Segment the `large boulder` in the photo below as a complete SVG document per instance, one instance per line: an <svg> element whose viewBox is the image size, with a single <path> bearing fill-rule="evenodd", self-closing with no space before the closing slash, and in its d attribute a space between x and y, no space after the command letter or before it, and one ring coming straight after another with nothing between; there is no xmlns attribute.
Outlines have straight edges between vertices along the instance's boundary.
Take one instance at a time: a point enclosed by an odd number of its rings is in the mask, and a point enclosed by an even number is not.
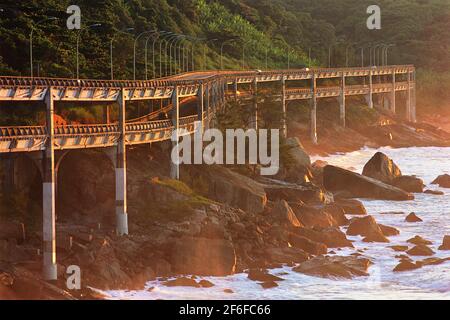
<svg viewBox="0 0 450 320"><path fill-rule="evenodd" d="M368 276L367 270L372 263L370 260L351 256L348 257L340 256L329 257L325 256L319 256L303 263L292 269L294 271L312 276L327 278L343 278L350 279L357 276Z"/></svg>
<svg viewBox="0 0 450 320"><path fill-rule="evenodd" d="M317 255L326 254L327 252L327 247L325 244L313 241L310 240L304 237L298 235L292 232L289 236L289 243L294 247L302 250L313 255Z"/></svg>
<svg viewBox="0 0 450 320"><path fill-rule="evenodd" d="M396 178L402 176L401 170L399 168L394 162L394 161L384 154L378 151L365 165L363 171L363 175L383 182L389 184Z"/></svg>
<svg viewBox="0 0 450 320"><path fill-rule="evenodd" d="M333 198L331 194L328 194L318 187L310 183L306 183L302 185L281 181L270 179L265 178L260 180L264 183L263 186L269 200L273 201L277 201L283 199L292 202L319 203L329 203L333 201Z"/></svg>
<svg viewBox="0 0 450 320"><path fill-rule="evenodd" d="M325 228L330 227L335 227L343 225L347 223L345 216L342 211L333 210L333 207L323 206L311 206L299 204L291 204L292 209L293 209L296 216L302 225L312 228L315 227Z"/></svg>
<svg viewBox="0 0 450 320"><path fill-rule="evenodd" d="M444 236L443 242L441 246L440 245L439 250L450 250L450 236L446 235L447 236Z"/></svg>
<svg viewBox="0 0 450 320"><path fill-rule="evenodd" d="M425 245L424 245L420 244L422 245L417 245L411 249L406 252L408 255L415 256L430 256L434 255L434 251L430 248Z"/></svg>
<svg viewBox="0 0 450 320"><path fill-rule="evenodd" d="M248 212L257 213L264 211L267 201L266 192L261 184L245 176L224 167L216 166L211 168L207 171L209 184L208 196L213 199L219 202L228 204Z"/></svg>
<svg viewBox="0 0 450 320"><path fill-rule="evenodd" d="M294 165L294 167L308 167L311 165L311 161L310 157L304 149L301 143L297 137L291 137L293 138L288 138L286 141L286 145L289 149L288 152L291 158Z"/></svg>
<svg viewBox="0 0 450 320"><path fill-rule="evenodd" d="M369 177L365 176L334 166L326 166L324 169L324 185L327 190L334 192L345 191L351 198L367 198L385 200L398 200L400 201L413 200L414 196L400 189Z"/></svg>
<svg viewBox="0 0 450 320"><path fill-rule="evenodd" d="M351 241L347 239L346 235L338 228L334 227L322 229L319 230L307 228L298 228L293 232L298 235L306 238L312 241L321 243L325 244L329 248L333 248L354 247Z"/></svg>
<svg viewBox="0 0 450 320"><path fill-rule="evenodd" d="M396 178L390 183L394 186L407 192L416 193L422 193L424 189L424 184L423 180L414 176L401 176Z"/></svg>
<svg viewBox="0 0 450 320"><path fill-rule="evenodd" d="M265 255L270 262L275 263L290 264L295 263L299 263L309 260L310 255L302 250L292 247L271 247L264 250Z"/></svg>
<svg viewBox="0 0 450 320"><path fill-rule="evenodd" d="M343 209L345 214L350 215L363 215L361 216L367 215L367 212L365 207L364 206L361 201L353 199L338 199L334 204Z"/></svg>
<svg viewBox="0 0 450 320"><path fill-rule="evenodd" d="M282 225L296 227L301 227L302 225L297 218L291 207L289 205L285 200L281 200L276 203L272 211L272 214L275 220L279 222Z"/></svg>
<svg viewBox="0 0 450 320"><path fill-rule="evenodd" d="M372 216L368 216L361 218L353 218L347 230L347 235L354 236L359 235L365 237L365 242L389 242L389 241L384 234L382 230L375 220Z"/></svg>
<svg viewBox="0 0 450 320"><path fill-rule="evenodd" d="M220 239L194 238L184 237L176 240L172 248L170 256L170 261L173 271L180 274L191 274L209 276L223 276L233 274L236 267L236 257L235 250L231 241Z"/></svg>
<svg viewBox="0 0 450 320"><path fill-rule="evenodd" d="M432 184L436 184L443 188L450 188L450 176L449 174L445 174L436 178L432 183Z"/></svg>

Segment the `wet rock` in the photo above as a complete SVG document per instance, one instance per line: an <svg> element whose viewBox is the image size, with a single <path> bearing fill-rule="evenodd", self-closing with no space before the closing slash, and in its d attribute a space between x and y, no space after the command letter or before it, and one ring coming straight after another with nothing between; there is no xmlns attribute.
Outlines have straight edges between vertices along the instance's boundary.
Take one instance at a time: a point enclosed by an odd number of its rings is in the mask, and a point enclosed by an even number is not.
<svg viewBox="0 0 450 320"><path fill-rule="evenodd" d="M303 146L300 141L297 137L294 137L286 139L286 144L289 149L289 154L294 162L294 166L297 167L307 167L311 166L311 161L310 157L306 151L304 150Z"/></svg>
<svg viewBox="0 0 450 320"><path fill-rule="evenodd" d="M378 224L384 236L388 237L392 236L396 236L400 234L400 232L397 228L389 226L384 225L382 224Z"/></svg>
<svg viewBox="0 0 450 320"><path fill-rule="evenodd" d="M264 190L266 193L269 200L272 201L286 200L290 202L318 203L329 203L333 201L332 196L328 195L328 194L318 187L309 182L302 185L288 182L265 178L258 179L263 183Z"/></svg>
<svg viewBox="0 0 450 320"><path fill-rule="evenodd" d="M397 252L404 252L408 250L410 248L407 246L402 246L396 245L398 246L392 246L388 247L390 248Z"/></svg>
<svg viewBox="0 0 450 320"><path fill-rule="evenodd" d="M367 215L367 212L364 206L361 201L353 199L339 199L334 203L338 206L343 209L344 213L348 215Z"/></svg>
<svg viewBox="0 0 450 320"><path fill-rule="evenodd" d="M368 216L361 218L353 218L347 230L347 235L355 236L358 235L365 237L364 242L390 242L384 235L381 228L376 222L373 216Z"/></svg>
<svg viewBox="0 0 450 320"><path fill-rule="evenodd" d="M449 259L433 258L426 258L426 259L419 261L417 261L417 265L424 266L435 265L439 265L446 262Z"/></svg>
<svg viewBox="0 0 450 320"><path fill-rule="evenodd" d="M208 175L204 178L209 182L208 197L222 203L225 203L251 213L261 213L265 208L267 201L267 197L263 187L261 184L245 176L235 172L222 166L216 166L209 168L208 172L199 172L200 175Z"/></svg>
<svg viewBox="0 0 450 320"><path fill-rule="evenodd" d="M441 191L435 190L425 190L424 192L425 194L436 195L444 195L445 193Z"/></svg>
<svg viewBox="0 0 450 320"><path fill-rule="evenodd" d="M289 236L289 242L293 247L298 248L308 253L315 255L326 254L327 252L327 247L325 244L312 241L304 237L291 233Z"/></svg>
<svg viewBox="0 0 450 320"><path fill-rule="evenodd" d="M228 240L218 239L196 238L183 237L177 240L174 244L170 256L170 261L174 272L182 274L192 274L210 276L223 276L233 274L236 267L236 254L232 243Z"/></svg>
<svg viewBox="0 0 450 320"><path fill-rule="evenodd" d="M293 271L313 276L328 278L343 278L350 279L356 276L368 276L367 270L372 263L369 259L350 256L346 257L340 256L326 257L328 256L320 256L305 262L294 268Z"/></svg>
<svg viewBox="0 0 450 320"><path fill-rule="evenodd" d="M421 244L422 245L417 245L413 248L409 250L406 252L408 255L415 256L431 256L435 254L433 250L426 246Z"/></svg>
<svg viewBox="0 0 450 320"><path fill-rule="evenodd" d="M288 247L278 248L273 247L265 249L265 255L269 261L276 263L290 264L291 263L300 263L305 261L309 259L309 254L297 248L292 247Z"/></svg>
<svg viewBox="0 0 450 320"><path fill-rule="evenodd" d="M299 228L294 231L293 232L300 236L307 238L315 242L323 243L329 248L333 248L354 247L351 241L347 239L346 235L338 228L334 227L329 227L331 228L326 228L318 230L314 229L304 228Z"/></svg>
<svg viewBox="0 0 450 320"><path fill-rule="evenodd" d="M223 292L226 293L230 294L234 293L234 291L230 289L224 289Z"/></svg>
<svg viewBox="0 0 450 320"><path fill-rule="evenodd" d="M173 280L170 280L163 283L163 285L164 285L168 287L176 287L180 286L189 287L196 287L196 288L200 287L200 284L195 281L194 279L185 277L181 277Z"/></svg>
<svg viewBox="0 0 450 320"><path fill-rule="evenodd" d="M276 221L285 226L299 227L303 226L302 225L289 205L285 200L281 200L276 203L272 211L272 215Z"/></svg>
<svg viewBox="0 0 450 320"><path fill-rule="evenodd" d="M346 191L354 198L367 198L385 200L413 200L414 196L400 189L369 177L340 168L333 166L325 166L324 171L323 182L326 189L333 192L338 191Z"/></svg>
<svg viewBox="0 0 450 320"><path fill-rule="evenodd" d="M348 223L343 212L334 212L333 207L315 206L302 205L296 204L292 204L292 208L295 214L300 222L303 226L312 228L317 227L323 228L339 226ZM337 218L336 220L335 215Z"/></svg>
<svg viewBox="0 0 450 320"><path fill-rule="evenodd" d="M363 175L383 182L387 184L391 184L395 178L402 176L401 170L399 168L394 162L394 161L384 154L378 151L365 165L363 171Z"/></svg>
<svg viewBox="0 0 450 320"><path fill-rule="evenodd" d="M446 235L447 236L444 236L442 245L439 248L439 250L450 250L450 236Z"/></svg>
<svg viewBox="0 0 450 320"><path fill-rule="evenodd" d="M414 236L416 237L407 240L408 243L411 243L417 245L432 245L432 242L423 238L419 236Z"/></svg>
<svg viewBox="0 0 450 320"><path fill-rule="evenodd" d="M262 288L266 289L275 288L273 287L278 287L278 284L276 282L272 281L267 281L260 284L262 287Z"/></svg>
<svg viewBox="0 0 450 320"><path fill-rule="evenodd" d="M285 279L283 279L274 275L270 274L267 270L263 269L250 269L248 273L248 277L250 280L264 282L270 282L281 281Z"/></svg>
<svg viewBox="0 0 450 320"><path fill-rule="evenodd" d="M199 283L200 287L205 288L209 288L214 286L215 285L211 282L207 280L203 279L198 282L198 285Z"/></svg>
<svg viewBox="0 0 450 320"><path fill-rule="evenodd" d="M438 185L443 188L450 188L450 176L449 174L445 174L436 178L432 183Z"/></svg>
<svg viewBox="0 0 450 320"><path fill-rule="evenodd" d="M415 214L416 213L410 213L405 219L405 221L411 223L422 222L424 221Z"/></svg>
<svg viewBox="0 0 450 320"><path fill-rule="evenodd" d="M422 193L424 188L424 184L423 180L414 176L401 176L394 179L391 184L396 187L401 189L407 192L416 193Z"/></svg>
<svg viewBox="0 0 450 320"><path fill-rule="evenodd" d="M396 272L401 272L413 270L419 269L421 266L413 262L404 260L405 261L402 261L395 267L393 271Z"/></svg>

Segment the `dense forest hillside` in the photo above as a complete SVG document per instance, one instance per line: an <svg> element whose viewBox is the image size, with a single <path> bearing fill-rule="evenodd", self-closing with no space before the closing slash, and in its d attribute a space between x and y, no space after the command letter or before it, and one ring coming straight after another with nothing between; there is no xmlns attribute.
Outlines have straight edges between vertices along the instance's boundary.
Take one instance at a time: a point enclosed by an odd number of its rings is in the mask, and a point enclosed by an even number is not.
<svg viewBox="0 0 450 320"><path fill-rule="evenodd" d="M116 78L132 78L134 36L146 30L164 30L197 38L186 41L194 44L196 52L195 64L197 69L220 68L220 50L224 51L224 68L241 68L243 52L246 68L285 68L289 66L293 68L308 65L329 65L328 53L331 49L331 65L343 67L346 63L345 52L349 53L349 65L361 65L361 47L365 47L366 63L368 63L369 47L378 44L392 45L389 52L389 63L413 63L419 68L419 78L423 80L421 90L430 96L449 99L447 87L440 84L450 84L450 2L446 0L380 0L376 1L356 0L225 0L218 1L198 0L105 0L93 1L81 0L77 2L81 9L83 31L80 38L80 76L88 78L110 78L110 41L114 36L114 61ZM44 22L35 28L33 41L35 74L46 76L73 77L76 71L76 41L79 31L66 29L66 20L69 16L65 11L72 2L49 0L19 1L3 0L0 5L0 74L28 75L30 71L29 54L29 34L35 24L48 16L59 19ZM367 7L375 3L381 7L382 30L370 30L366 27ZM138 42L137 77L144 79L144 46L146 37L142 36ZM155 69L164 58L159 56L157 44ZM148 72L149 76L158 74L150 64ZM119 32L133 27L129 35ZM99 27L85 28L96 23L102 23Z"/></svg>

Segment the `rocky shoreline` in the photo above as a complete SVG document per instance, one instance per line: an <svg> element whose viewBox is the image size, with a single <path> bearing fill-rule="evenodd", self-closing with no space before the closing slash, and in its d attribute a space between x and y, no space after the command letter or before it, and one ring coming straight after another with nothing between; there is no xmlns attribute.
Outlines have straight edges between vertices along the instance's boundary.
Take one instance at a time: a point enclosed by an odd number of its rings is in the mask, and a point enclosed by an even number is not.
<svg viewBox="0 0 450 320"><path fill-rule="evenodd" d="M373 217L368 215L362 203L354 198L360 197L401 201L412 200L416 192L424 192L423 181L413 176L404 176L392 160L380 153L375 154L360 174L319 162L312 163L307 153L318 154L353 151L363 146L450 146L450 134L427 125L396 123L365 129L365 134L345 131L323 133L320 148L306 143L302 146L297 139L289 139L291 164L283 168L274 179L256 177L250 168L243 169L211 166L191 166L182 168L181 182L168 179L168 168L162 168L159 163L168 163L165 147L137 148L130 151L129 196L130 236L118 237L114 234L111 213L114 205L107 189L86 190L82 185L107 186L112 178L107 169L100 173L93 173L103 166L94 166L81 154L75 154L70 163L74 168L73 172L93 172L87 181L80 181L63 171L61 179L72 180L70 197L63 194L59 203L62 213L57 225L59 281L51 285L40 281L39 232L25 232L25 226L19 222L0 221L0 285L1 299L69 299L92 299L103 298L88 288L142 290L146 282L153 279L160 279L168 286L208 287L215 285L207 281L199 281L195 276L221 276L244 272L248 272L248 278L261 284L262 289L274 288L282 278L270 274L268 270L285 265L292 266L294 271L309 275L330 278L349 278L365 276L372 262L357 249L350 256L335 255L341 248L353 248L353 243L346 236L361 236L365 242L390 243L389 237L397 235L400 231L392 227L377 223ZM418 236L408 241L410 245L392 243L391 249L399 252L399 263L394 271L398 272L416 269L426 265L445 263L448 259L434 258L429 241ZM82 270L82 291L69 291L65 289L66 267L77 264ZM91 207L81 207L82 199L94 193L98 194ZM434 182L448 188L449 177L443 175ZM439 248L448 251L450 244L448 234ZM404 223L416 223L420 217L410 215ZM413 262L411 256L425 256L424 260ZM352 139L339 139L344 135L353 135ZM176 275L177 280L168 280Z"/></svg>

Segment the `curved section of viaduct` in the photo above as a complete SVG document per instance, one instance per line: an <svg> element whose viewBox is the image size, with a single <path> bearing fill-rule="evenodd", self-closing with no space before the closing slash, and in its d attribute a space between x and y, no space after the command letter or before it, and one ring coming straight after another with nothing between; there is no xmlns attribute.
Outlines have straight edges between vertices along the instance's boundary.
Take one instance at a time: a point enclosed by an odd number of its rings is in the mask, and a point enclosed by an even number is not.
<svg viewBox="0 0 450 320"><path fill-rule="evenodd" d="M68 150L88 148L103 148L115 167L116 230L119 235L128 234L127 198L126 193L126 146L170 140L173 133L182 128L191 133L209 126L216 111L224 108L226 99L249 100L255 105L254 126L258 128L258 83L281 83L281 91L278 97L282 111L286 114L288 101L307 100L311 106L311 140L318 144L317 129L317 112L318 98L337 98L340 106L340 124L345 127L346 111L346 96L365 96L369 108L374 108L374 94L382 94L388 97L390 111L396 114L396 92L403 92L406 97L406 120L416 122L415 90L415 67L410 65L377 67L329 69L307 69L284 71L249 72L235 71L199 72L182 74L171 78L149 81L112 81L8 77L0 77L0 101L19 101L23 102L44 101L46 106L46 126L0 127L0 153L28 152L40 169L43 185L43 276L46 281L57 279L56 260L56 215L55 211L56 179L58 167ZM119 110L119 122L93 125L76 125L54 126L55 103L68 101L89 103L106 102L117 103ZM128 101L165 100L172 103L156 112L171 111L171 120L151 120L158 116L155 112L148 115L126 121L126 106ZM184 99L197 101L197 114L180 118L180 102ZM288 87L288 82L307 81L307 85L300 88ZM179 168L171 163L171 177L179 179ZM332 86L320 86L321 80L332 80L340 84ZM241 93L238 87L243 84L250 85L250 92ZM350 78L363 80L363 84L348 84ZM287 125L284 119L282 134L287 136Z"/></svg>

